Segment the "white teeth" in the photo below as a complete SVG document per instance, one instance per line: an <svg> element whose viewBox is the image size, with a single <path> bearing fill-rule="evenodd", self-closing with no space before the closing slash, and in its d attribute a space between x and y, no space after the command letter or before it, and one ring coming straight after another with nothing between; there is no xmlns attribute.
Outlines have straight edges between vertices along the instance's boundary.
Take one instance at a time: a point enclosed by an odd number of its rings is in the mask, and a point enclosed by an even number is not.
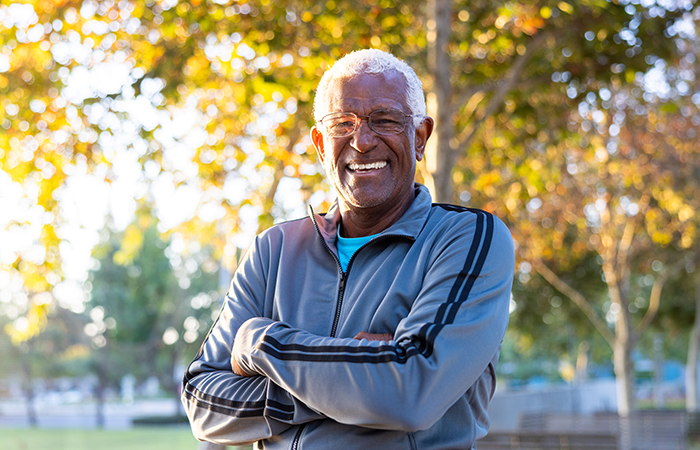
<svg viewBox="0 0 700 450"><path fill-rule="evenodd" d="M368 164L362 164L350 163L348 166L349 169L353 171L361 170L380 169L386 166L388 162L384 161L379 161L381 162L377 162Z"/></svg>

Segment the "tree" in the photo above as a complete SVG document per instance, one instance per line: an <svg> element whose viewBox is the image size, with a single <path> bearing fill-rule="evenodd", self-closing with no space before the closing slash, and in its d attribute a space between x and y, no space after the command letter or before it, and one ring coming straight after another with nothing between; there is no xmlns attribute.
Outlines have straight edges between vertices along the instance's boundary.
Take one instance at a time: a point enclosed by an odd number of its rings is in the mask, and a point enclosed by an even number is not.
<svg viewBox="0 0 700 450"><path fill-rule="evenodd" d="M63 309L59 308L51 311L47 326L44 332L18 345L14 345L4 339L0 341L4 358L9 363L4 365L5 370L0 375L6 380L21 380L20 387L26 403L28 423L32 426L38 426L38 413L36 404L37 390L37 381L43 380L48 388L52 388L53 381L68 376L85 382L88 371L87 357L89 349L86 337L82 330L85 323L84 317ZM4 386L11 386L11 383L5 382Z"/></svg>
<svg viewBox="0 0 700 450"><path fill-rule="evenodd" d="M531 107L513 102L515 119L486 121L477 157L471 157L471 166L479 175L469 177L473 197L490 205L512 223L522 259L529 262L536 272L577 305L613 349L615 370L618 383L618 407L622 416L634 410L632 351L640 337L657 315L663 287L669 276L687 262L677 254L691 248L695 238L696 225L693 219L698 188L695 163L699 150L694 132L678 126L699 120L696 108L686 108L682 114L669 115L663 109L675 99L658 98L644 89L644 73L629 73L626 65L610 64L611 75L607 83L594 73L576 77L572 70L556 73L561 89L528 94ZM569 274L559 270L579 255L591 251L598 254L607 295L600 299L594 292L572 288ZM589 42L601 41L601 31L591 32ZM634 283L638 276L651 281L647 286ZM564 106L560 101L564 93L571 98ZM648 58L663 65L660 59Z"/></svg>
<svg viewBox="0 0 700 450"><path fill-rule="evenodd" d="M697 413L700 409L698 398L699 389L698 388L698 375L697 371L698 363L698 355L700 344L700 278L696 283L694 321L693 325L689 334L687 359L686 368L686 410L691 413Z"/></svg>
<svg viewBox="0 0 700 450"><path fill-rule="evenodd" d="M534 270L528 262L523 261L514 281L513 292L513 302L509 325L508 340L512 341L515 351L510 353L505 352L501 358L504 363L514 362L505 367L510 370L519 363L532 365L543 360L567 382L584 379L589 375L589 362L595 367L608 367L611 353L602 336L596 335L595 328L580 312L574 303L569 301ZM567 282L577 289L585 290L593 297L605 294L605 286L600 277L600 265L594 252L588 252L560 267L561 272L567 274Z"/></svg>
<svg viewBox="0 0 700 450"><path fill-rule="evenodd" d="M659 307L659 318L650 326L655 334L664 334L664 352L673 359L686 361L685 403L687 412L697 412L698 408L697 386L698 338L698 307L700 283L698 268L700 261L700 254L694 248L689 251L678 253L677 258L687 261L685 266L669 277L664 290L664 300Z"/></svg>
<svg viewBox="0 0 700 450"><path fill-rule="evenodd" d="M217 275L218 263L202 250L175 249L179 244L169 246L158 238L154 222L146 216L142 216L138 222L126 230L126 238L115 236L96 250L100 268L92 272L92 290L89 304L91 321L85 328L85 333L90 336L95 350L92 361L99 380L98 398L106 386L117 386L125 375L132 374L139 382L156 375L160 383L179 405L179 368L191 359L203 338L203 332L209 328L220 306Z"/></svg>
<svg viewBox="0 0 700 450"><path fill-rule="evenodd" d="M673 51L670 41L655 39L682 11L665 11L662 18L642 8L618 3L545 1L533 3L519 2L496 4L489 2L452 2L437 0L431 3L432 16L429 22L429 48L428 73L429 106L436 119L436 136L427 152L422 172L437 201L456 202L453 182L460 183L460 171L453 173L474 142L481 139L481 128L486 121L505 110L511 115L513 108L527 105L532 94L558 91L555 74L568 71L575 78L609 79L612 64L621 64L631 73L648 69L647 55L670 56ZM584 33L593 33L598 39L585 40ZM634 36L633 40L619 38L628 33Z"/></svg>
<svg viewBox="0 0 700 450"><path fill-rule="evenodd" d="M690 113L696 111L700 102L700 80L688 74L698 74L700 51L700 39L696 31L700 28L700 13L696 10L693 16L688 17L688 24L694 32L688 40L678 40L679 48L686 54L680 59L674 80L678 86L688 88L680 102L671 111L677 135L682 133L690 139L697 138L697 128L700 123L696 113ZM698 359L698 349L700 345L700 279L696 273L693 284L695 289L693 323L689 333L688 348L686 363L686 408L688 412L697 413L700 409L698 398L698 379L697 375ZM700 161L697 154L689 153L683 163L694 168L695 181L700 177ZM694 245L689 256L691 260L686 266L686 272L690 273L695 271L700 263L700 253ZM697 241L697 230L700 226L698 215L693 218L695 223L694 240ZM693 289L681 293L680 298L685 298ZM686 194L693 194L691 185L687 187ZM697 201L697 191L695 195Z"/></svg>

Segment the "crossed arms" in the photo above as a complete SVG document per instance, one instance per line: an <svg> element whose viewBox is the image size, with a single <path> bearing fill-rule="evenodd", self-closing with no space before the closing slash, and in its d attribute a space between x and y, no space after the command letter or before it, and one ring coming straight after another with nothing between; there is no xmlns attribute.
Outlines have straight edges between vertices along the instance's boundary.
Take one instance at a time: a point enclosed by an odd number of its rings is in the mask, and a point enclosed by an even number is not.
<svg viewBox="0 0 700 450"><path fill-rule="evenodd" d="M391 336L362 332L352 338L320 336L271 318L268 307L261 302L270 284L266 274L272 252L259 239L243 261L233 280L223 308L199 355L188 369L184 382L183 401L197 438L225 444L243 444L278 435L292 426L326 418L345 424L377 429L415 431L429 428L470 388L494 360L507 324L513 269L512 241L506 227L496 221L493 241L478 273L454 261L464 261L465 249L474 244L472 235L454 235L427 268L419 291L407 316L399 321Z"/></svg>

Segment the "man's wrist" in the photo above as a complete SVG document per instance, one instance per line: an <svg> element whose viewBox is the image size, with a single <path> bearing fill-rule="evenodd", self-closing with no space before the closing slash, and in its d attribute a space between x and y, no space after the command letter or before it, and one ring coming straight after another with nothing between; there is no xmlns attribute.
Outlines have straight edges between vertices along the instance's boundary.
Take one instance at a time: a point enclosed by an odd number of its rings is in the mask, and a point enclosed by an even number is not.
<svg viewBox="0 0 700 450"><path fill-rule="evenodd" d="M248 376L265 375L253 363L251 354L263 337L265 333L265 329L274 321L266 318L257 317L246 320L239 328L234 340L231 357L231 364L233 372L240 376Z"/></svg>
<svg viewBox="0 0 700 450"><path fill-rule="evenodd" d="M389 333L377 333L361 332L354 336L354 339L359 340L364 339L370 341L381 341L388 342L394 339L393 334Z"/></svg>

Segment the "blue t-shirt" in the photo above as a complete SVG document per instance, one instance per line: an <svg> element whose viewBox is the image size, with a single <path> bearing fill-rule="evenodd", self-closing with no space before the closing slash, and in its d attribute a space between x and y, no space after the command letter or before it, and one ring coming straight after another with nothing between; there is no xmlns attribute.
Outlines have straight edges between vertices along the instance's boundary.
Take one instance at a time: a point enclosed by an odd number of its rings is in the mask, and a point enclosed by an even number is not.
<svg viewBox="0 0 700 450"><path fill-rule="evenodd" d="M347 271L348 264L353 254L361 247L375 237L379 235L377 234L363 237L353 238L345 238L340 236L340 227L338 227L337 242L337 248L340 262L343 272Z"/></svg>

